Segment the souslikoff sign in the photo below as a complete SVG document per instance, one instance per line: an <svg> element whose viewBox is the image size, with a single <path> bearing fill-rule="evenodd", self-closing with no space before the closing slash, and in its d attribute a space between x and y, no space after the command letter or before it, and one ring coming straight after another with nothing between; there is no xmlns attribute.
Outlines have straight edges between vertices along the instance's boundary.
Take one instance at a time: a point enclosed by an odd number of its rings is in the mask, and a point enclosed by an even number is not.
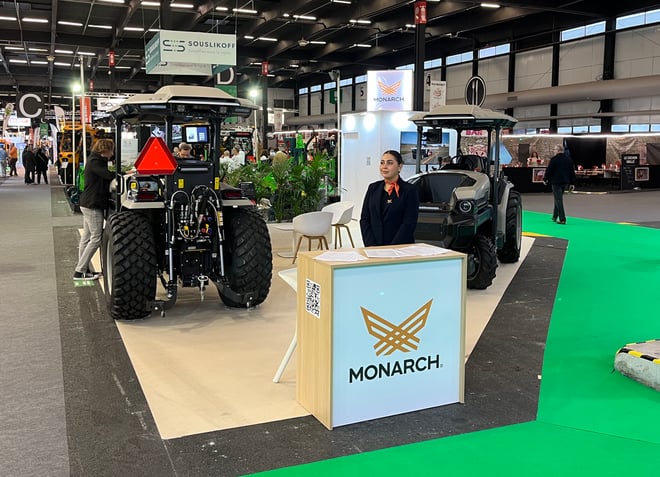
<svg viewBox="0 0 660 477"><path fill-rule="evenodd" d="M212 74L214 65L236 66L236 35L161 30L148 42L145 53L147 74L198 75L208 76Z"/></svg>

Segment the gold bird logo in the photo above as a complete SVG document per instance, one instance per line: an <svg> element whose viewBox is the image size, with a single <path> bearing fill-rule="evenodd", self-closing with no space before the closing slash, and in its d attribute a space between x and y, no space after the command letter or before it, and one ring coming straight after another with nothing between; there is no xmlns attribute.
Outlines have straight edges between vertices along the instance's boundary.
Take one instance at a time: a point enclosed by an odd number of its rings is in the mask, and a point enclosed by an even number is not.
<svg viewBox="0 0 660 477"><path fill-rule="evenodd" d="M380 356L381 354L390 355L396 350L407 352L418 349L418 345L421 341L416 335L419 331L425 327L433 299L429 301L413 313L400 324L396 325L370 311L363 307L360 307L368 332L378 340L373 346L376 351L376 355Z"/></svg>
<svg viewBox="0 0 660 477"><path fill-rule="evenodd" d="M379 88L384 95L393 95L397 93L399 89L401 84L400 80L395 83L391 85L389 85L385 83L380 79L378 79L378 84Z"/></svg>

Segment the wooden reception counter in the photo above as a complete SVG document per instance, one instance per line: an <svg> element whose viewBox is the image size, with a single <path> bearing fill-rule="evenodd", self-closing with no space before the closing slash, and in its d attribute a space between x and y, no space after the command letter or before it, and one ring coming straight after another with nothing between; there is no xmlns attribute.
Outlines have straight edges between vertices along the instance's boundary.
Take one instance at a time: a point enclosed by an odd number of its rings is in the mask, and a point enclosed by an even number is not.
<svg viewBox="0 0 660 477"><path fill-rule="evenodd" d="M464 397L464 362L466 255L451 251L440 254L428 255L429 248L422 244L299 253L297 276L297 400L327 428L463 401ZM409 254L405 256L366 258L368 254ZM351 256L364 258L359 261L348 261ZM333 256L333 261L321 260Z"/></svg>

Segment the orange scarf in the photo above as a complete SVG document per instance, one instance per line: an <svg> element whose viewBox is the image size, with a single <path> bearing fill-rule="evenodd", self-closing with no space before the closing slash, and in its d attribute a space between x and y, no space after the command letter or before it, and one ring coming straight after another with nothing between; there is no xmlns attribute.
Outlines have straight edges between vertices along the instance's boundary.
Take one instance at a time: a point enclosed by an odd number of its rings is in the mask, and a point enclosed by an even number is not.
<svg viewBox="0 0 660 477"><path fill-rule="evenodd" d="M395 192L397 197L399 197L399 187L398 180L394 182L392 182L385 180L385 189L389 196L391 193L393 188Z"/></svg>

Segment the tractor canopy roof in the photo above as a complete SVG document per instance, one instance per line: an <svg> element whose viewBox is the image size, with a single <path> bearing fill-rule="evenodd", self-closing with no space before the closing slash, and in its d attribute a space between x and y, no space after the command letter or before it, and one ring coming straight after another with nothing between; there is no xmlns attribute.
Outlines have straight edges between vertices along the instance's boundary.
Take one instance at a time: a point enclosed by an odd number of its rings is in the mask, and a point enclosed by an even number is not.
<svg viewBox="0 0 660 477"><path fill-rule="evenodd" d="M474 105L447 105L445 106L439 106L428 112L424 112L413 115L410 120L418 126L423 126L437 128L445 128L461 130L464 129L493 129L497 127L504 128L512 127L518 122L514 117L495 111L478 107Z"/></svg>
<svg viewBox="0 0 660 477"><path fill-rule="evenodd" d="M129 122L162 122L166 116L177 121L186 121L203 120L211 118L223 118L235 116L247 117L258 107L249 100L234 97L218 88L201 86L177 85L169 85L161 88L154 93L138 94L128 98L113 108L109 112L114 119Z"/></svg>

